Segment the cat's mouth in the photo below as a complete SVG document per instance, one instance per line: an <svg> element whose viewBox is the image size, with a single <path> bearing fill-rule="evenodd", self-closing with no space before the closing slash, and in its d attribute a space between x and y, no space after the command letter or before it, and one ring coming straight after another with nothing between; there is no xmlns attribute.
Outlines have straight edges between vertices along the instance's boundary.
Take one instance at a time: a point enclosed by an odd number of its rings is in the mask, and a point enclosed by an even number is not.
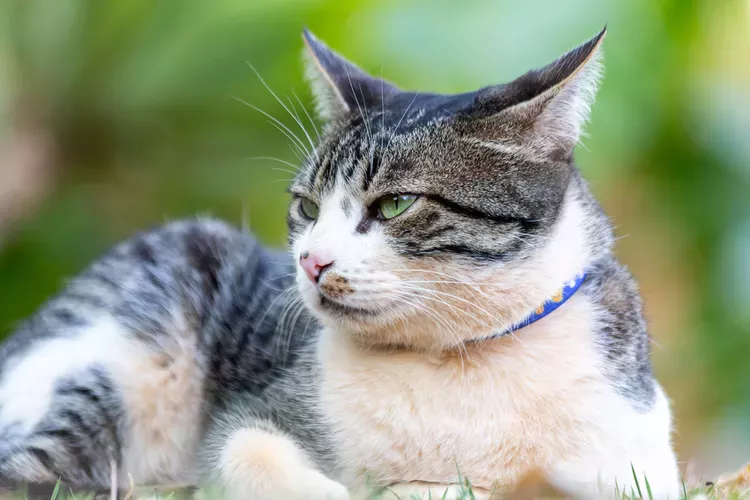
<svg viewBox="0 0 750 500"><path fill-rule="evenodd" d="M344 304L328 297L319 292L318 295L318 299L319 307L328 313L332 313L350 317L358 316L361 317L372 317L380 312L376 309L365 308Z"/></svg>

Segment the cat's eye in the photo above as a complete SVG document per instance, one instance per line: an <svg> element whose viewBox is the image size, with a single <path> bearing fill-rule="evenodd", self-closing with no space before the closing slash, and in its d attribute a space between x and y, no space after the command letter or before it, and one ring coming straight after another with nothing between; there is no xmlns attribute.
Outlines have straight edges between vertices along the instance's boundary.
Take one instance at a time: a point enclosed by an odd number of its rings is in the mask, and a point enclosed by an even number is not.
<svg viewBox="0 0 750 500"><path fill-rule="evenodd" d="M305 197L301 197L299 206L300 212L304 217L312 220L316 220L319 215L319 208L317 204L311 200Z"/></svg>
<svg viewBox="0 0 750 500"><path fill-rule="evenodd" d="M391 219L401 214L405 211L416 201L417 197L416 195L391 195L381 198L377 203L377 214L380 219Z"/></svg>

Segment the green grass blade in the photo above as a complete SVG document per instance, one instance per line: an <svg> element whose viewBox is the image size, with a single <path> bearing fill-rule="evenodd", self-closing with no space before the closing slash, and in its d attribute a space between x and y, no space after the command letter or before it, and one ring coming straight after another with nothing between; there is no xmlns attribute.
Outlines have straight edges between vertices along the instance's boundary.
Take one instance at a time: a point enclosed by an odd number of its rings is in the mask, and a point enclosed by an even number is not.
<svg viewBox="0 0 750 500"><path fill-rule="evenodd" d="M56 500L58 496L61 484L61 479L58 479L57 481L50 500Z"/></svg>
<svg viewBox="0 0 750 500"><path fill-rule="evenodd" d="M681 481L683 489L684 499L685 500L689 499L688 498L688 494L685 483L684 476L681 475Z"/></svg>
<svg viewBox="0 0 750 500"><path fill-rule="evenodd" d="M473 488L468 477L467 476L465 480L466 482L466 490L461 493L465 493L468 494L468 498L471 500L476 500L475 493L474 495Z"/></svg>
<svg viewBox="0 0 750 500"><path fill-rule="evenodd" d="M387 489L388 491L395 496L397 500L402 500L400 496L392 490L388 488Z"/></svg>
<svg viewBox="0 0 750 500"><path fill-rule="evenodd" d="M631 461L631 468L636 488L638 495L639 498L643 498L642 492L640 486L634 466Z"/></svg>
<svg viewBox="0 0 750 500"><path fill-rule="evenodd" d="M644 473L644 480L646 488L648 495L649 500L653 500L653 497L651 489L647 476Z"/></svg>

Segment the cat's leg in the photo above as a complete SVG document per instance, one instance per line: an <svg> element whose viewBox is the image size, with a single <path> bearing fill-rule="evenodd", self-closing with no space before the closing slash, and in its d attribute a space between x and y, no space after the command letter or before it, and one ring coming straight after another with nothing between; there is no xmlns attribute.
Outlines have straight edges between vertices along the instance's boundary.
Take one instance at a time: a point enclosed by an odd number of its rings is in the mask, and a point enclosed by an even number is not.
<svg viewBox="0 0 750 500"><path fill-rule="evenodd" d="M207 434L204 448L201 452L201 462L205 477L209 483L221 487L229 498L236 499L267 500L346 500L350 497L344 486L328 478L318 470L303 450L288 436L281 432L271 422L260 420L241 427L230 426L225 422L216 425Z"/></svg>
<svg viewBox="0 0 750 500"><path fill-rule="evenodd" d="M6 387L2 413L5 418L16 417L12 423L5 420L0 438L0 483L4 486L27 483L55 483L60 477L67 484L105 487L109 483L113 468L120 462L122 436L122 403L105 371L98 366L63 377L56 381L49 398L49 407L43 408L38 405L44 402L22 381L18 381L16 397L10 398ZM33 421L33 428L27 425ZM36 416L30 412L40 412Z"/></svg>
<svg viewBox="0 0 750 500"><path fill-rule="evenodd" d="M668 402L661 388L657 386L655 402L648 410L637 410L631 407L622 407L608 415L611 424L608 428L609 435L592 440L578 450L574 457L569 457L550 468L549 480L564 491L569 492L580 498L622 498L623 494L647 497L662 500L680 498L680 477L676 458L671 445L671 419Z"/></svg>
<svg viewBox="0 0 750 500"><path fill-rule="evenodd" d="M59 477L67 484L87 488L106 489L110 487L113 470L120 477L120 486L126 487L130 475L137 484L174 483L190 479L201 427L202 409L202 373L195 361L196 355L188 330L182 333L177 325L163 324L172 334L160 336L161 346L155 346L139 338L111 316L101 316L60 336L40 340L9 360L3 368L0 380L0 435L4 438L0 447L0 482L55 482Z"/></svg>

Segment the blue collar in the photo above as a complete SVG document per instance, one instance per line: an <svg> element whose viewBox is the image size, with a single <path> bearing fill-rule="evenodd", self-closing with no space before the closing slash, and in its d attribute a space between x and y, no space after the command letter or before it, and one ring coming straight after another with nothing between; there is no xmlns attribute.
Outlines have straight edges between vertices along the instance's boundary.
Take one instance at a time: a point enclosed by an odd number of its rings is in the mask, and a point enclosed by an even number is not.
<svg viewBox="0 0 750 500"><path fill-rule="evenodd" d="M567 301L571 297L573 296L583 283L586 277L586 273L581 273L570 280L564 283L563 287L557 290L552 296L525 318L504 331L483 337L468 340L467 342L479 342L498 338L510 334L535 322L540 320L554 311Z"/></svg>

